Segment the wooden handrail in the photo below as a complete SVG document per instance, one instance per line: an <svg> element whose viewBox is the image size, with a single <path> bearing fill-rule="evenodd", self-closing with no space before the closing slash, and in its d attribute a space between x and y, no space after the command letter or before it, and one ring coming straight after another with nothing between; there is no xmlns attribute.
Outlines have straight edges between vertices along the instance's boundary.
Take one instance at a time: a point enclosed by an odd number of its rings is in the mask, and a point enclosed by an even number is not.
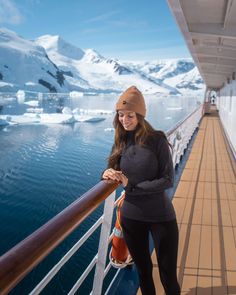
<svg viewBox="0 0 236 295"><path fill-rule="evenodd" d="M61 242L93 211L120 185L116 182L103 180L96 185L69 206L40 228L0 257L0 294L3 295L8 293L20 281L37 265Z"/></svg>

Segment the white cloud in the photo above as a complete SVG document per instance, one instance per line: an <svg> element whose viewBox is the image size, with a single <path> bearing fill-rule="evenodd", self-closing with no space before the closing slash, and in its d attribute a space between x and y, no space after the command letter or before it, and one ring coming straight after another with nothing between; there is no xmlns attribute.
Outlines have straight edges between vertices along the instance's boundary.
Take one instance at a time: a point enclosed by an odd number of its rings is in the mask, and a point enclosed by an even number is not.
<svg viewBox="0 0 236 295"><path fill-rule="evenodd" d="M0 0L0 23L12 24L16 25L21 23L23 20L23 16L15 4L12 0Z"/></svg>

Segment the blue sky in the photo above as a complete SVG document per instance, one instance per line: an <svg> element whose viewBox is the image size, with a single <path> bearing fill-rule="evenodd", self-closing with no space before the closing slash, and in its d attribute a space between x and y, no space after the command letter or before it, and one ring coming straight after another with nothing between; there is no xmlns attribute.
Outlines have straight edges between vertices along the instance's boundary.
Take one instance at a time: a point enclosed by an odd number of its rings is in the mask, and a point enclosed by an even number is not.
<svg viewBox="0 0 236 295"><path fill-rule="evenodd" d="M0 26L13 30L25 38L29 39L33 39L46 34L59 35L67 41L83 49L92 48L96 50L105 57L111 57L123 60L154 60L158 59L190 57L190 55L168 6L167 0L60 0L0 0Z"/></svg>

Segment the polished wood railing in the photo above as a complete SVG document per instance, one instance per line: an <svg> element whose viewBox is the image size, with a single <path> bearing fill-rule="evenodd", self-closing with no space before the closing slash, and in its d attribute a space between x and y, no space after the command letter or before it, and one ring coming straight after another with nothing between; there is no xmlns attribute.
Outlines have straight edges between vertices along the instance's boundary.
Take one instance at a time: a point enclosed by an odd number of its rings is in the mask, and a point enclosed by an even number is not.
<svg viewBox="0 0 236 295"><path fill-rule="evenodd" d="M61 242L77 227L82 223L84 219L100 205L119 185L117 182L103 180L96 185L69 206L40 228L21 242L0 257L0 294L3 295L8 293L13 288L37 265Z"/></svg>

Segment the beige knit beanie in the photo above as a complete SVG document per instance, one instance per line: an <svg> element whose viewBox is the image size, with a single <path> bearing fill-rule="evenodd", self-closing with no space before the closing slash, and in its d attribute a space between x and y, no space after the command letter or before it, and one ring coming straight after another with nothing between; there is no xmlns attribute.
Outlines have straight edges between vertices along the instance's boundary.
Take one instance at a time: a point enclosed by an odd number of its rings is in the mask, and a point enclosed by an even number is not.
<svg viewBox="0 0 236 295"><path fill-rule="evenodd" d="M145 117L146 113L146 108L144 98L142 94L135 86L132 86L125 90L119 98L118 102L116 104L116 111L121 110L125 110L132 111Z"/></svg>

